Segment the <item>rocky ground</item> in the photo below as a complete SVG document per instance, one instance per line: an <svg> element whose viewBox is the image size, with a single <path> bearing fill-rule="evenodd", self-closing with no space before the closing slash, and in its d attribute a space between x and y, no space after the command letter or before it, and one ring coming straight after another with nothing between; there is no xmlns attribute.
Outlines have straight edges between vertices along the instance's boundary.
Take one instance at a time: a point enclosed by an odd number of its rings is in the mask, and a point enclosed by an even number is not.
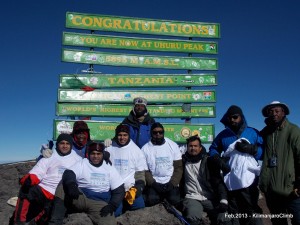
<svg viewBox="0 0 300 225"><path fill-rule="evenodd" d="M29 161L27 162L23 162L12 164L4 164L0 165L0 225L7 225L10 217L14 211L14 207L7 204L7 200L12 197L17 196L19 188L18 179L29 171L35 163L34 161ZM147 207L143 209L131 212L128 212L117 218L119 225L136 225L140 224L147 225L177 225L184 224L177 218L166 210L163 205L159 204L159 205L152 207ZM73 214L64 220L64 225L93 225L91 221L86 214L81 213L79 214ZM263 197L259 203L263 209L264 213L268 213ZM270 221L264 218L263 223L266 225L271 225ZM204 224L209 224L208 219Z"/></svg>

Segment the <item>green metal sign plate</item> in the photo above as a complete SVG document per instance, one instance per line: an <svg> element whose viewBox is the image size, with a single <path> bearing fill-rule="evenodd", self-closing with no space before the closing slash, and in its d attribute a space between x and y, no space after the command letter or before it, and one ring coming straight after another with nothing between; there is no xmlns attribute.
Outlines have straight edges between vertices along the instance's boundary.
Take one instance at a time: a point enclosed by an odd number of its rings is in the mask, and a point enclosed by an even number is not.
<svg viewBox="0 0 300 225"><path fill-rule="evenodd" d="M71 28L93 30L97 30L115 32L121 32L160 35L179 36L192 37L215 38L220 38L220 25L217 23L193 22L176 21L166 20L160 20L140 18L113 16L94 14L88 14L72 12L66 12L66 27Z"/></svg>
<svg viewBox="0 0 300 225"><path fill-rule="evenodd" d="M90 47L105 48L124 49L132 50L155 51L181 52L191 53L210 54L218 54L217 42L188 41L168 39L160 39L140 38L124 37L101 35L97 35L78 33L73 33L63 32L63 45Z"/></svg>
<svg viewBox="0 0 300 225"><path fill-rule="evenodd" d="M83 102L90 103L94 102L109 103L131 103L135 97L143 97L147 99L150 104L165 103L193 103L216 102L216 95L214 90L184 90L186 91L178 90L174 91L158 90L128 90L124 91L118 90L101 90L87 91L68 89L58 89L58 102Z"/></svg>
<svg viewBox="0 0 300 225"><path fill-rule="evenodd" d="M204 86L208 86L217 85L216 74L190 74L192 75L184 74L159 74L155 75L151 74L87 74L83 75L77 74L61 74L60 77L60 88L81 88L87 86L95 88L127 87L181 87Z"/></svg>
<svg viewBox="0 0 300 225"><path fill-rule="evenodd" d="M56 108L56 116L81 116L104 117L124 117L128 115L132 109L132 105L110 104L105 104L101 105L97 104L83 104L61 103L57 103ZM192 118L207 117L215 117L215 106L209 105L191 105L190 110L184 110L182 106L178 105L148 105L147 109L151 116L157 118L187 118L194 117Z"/></svg>
<svg viewBox="0 0 300 225"><path fill-rule="evenodd" d="M218 70L218 63L216 58L185 57L160 56L146 55L119 54L100 52L90 51L74 50L70 49L62 49L62 61L67 62L93 64L106 65L117 66L136 67L151 68L174 69L197 70Z"/></svg>
<svg viewBox="0 0 300 225"><path fill-rule="evenodd" d="M178 143L185 143L187 138L193 135L199 134L198 135L204 143L211 143L214 138L214 124L177 124L165 123L163 124L165 131L165 136L169 138ZM95 121L86 121L90 130L91 139L97 141L102 141L108 138L113 138L115 134L115 129L119 122ZM54 127L53 131L54 131L53 137L56 141L56 139L60 133L71 133L73 125L75 121L54 120Z"/></svg>

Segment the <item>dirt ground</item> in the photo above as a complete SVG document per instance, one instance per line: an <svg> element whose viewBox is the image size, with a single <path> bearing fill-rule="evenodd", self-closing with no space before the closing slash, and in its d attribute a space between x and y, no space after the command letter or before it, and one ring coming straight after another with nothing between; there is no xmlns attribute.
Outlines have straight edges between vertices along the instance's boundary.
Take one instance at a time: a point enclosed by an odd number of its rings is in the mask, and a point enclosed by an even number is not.
<svg viewBox="0 0 300 225"><path fill-rule="evenodd" d="M9 219L12 214L15 208L7 204L7 200L10 198L18 195L19 187L18 180L25 174L30 170L35 163L34 161L22 162L24 163L6 164L0 165L0 224L4 225L8 224ZM159 204L159 205L152 207L147 207L143 209L126 213L117 218L119 225L136 225L140 224L147 225L163 225L168 224L177 225L184 224L177 218L173 215L167 212L163 205ZM91 221L86 214L81 213L79 214L73 214L66 219L65 218L64 224L69 225L92 225ZM262 195L259 201L259 206L263 209L263 213L269 213ZM263 225L271 225L270 219L263 219ZM209 224L209 221L205 221L205 224Z"/></svg>

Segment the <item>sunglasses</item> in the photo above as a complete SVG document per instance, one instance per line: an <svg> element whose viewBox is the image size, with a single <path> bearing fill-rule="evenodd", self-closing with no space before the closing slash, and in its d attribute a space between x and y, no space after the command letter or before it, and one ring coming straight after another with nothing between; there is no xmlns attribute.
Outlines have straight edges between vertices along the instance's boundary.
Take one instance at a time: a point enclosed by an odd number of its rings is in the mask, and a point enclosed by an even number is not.
<svg viewBox="0 0 300 225"><path fill-rule="evenodd" d="M240 115L234 115L227 117L230 119L234 119L234 120L238 119Z"/></svg>
<svg viewBox="0 0 300 225"><path fill-rule="evenodd" d="M156 135L159 134L164 134L164 131L152 131L152 134Z"/></svg>

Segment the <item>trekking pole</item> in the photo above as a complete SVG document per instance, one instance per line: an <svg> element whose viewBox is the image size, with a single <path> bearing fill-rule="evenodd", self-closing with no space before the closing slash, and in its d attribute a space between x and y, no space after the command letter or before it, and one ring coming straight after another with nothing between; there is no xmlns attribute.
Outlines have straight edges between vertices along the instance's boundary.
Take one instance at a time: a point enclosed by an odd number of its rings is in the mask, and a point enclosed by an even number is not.
<svg viewBox="0 0 300 225"><path fill-rule="evenodd" d="M183 216L178 213L176 209L174 209L174 208L170 203L165 200L164 200L162 204L163 204L167 211L172 214L176 217L182 222L187 225L190 225L185 219Z"/></svg>

